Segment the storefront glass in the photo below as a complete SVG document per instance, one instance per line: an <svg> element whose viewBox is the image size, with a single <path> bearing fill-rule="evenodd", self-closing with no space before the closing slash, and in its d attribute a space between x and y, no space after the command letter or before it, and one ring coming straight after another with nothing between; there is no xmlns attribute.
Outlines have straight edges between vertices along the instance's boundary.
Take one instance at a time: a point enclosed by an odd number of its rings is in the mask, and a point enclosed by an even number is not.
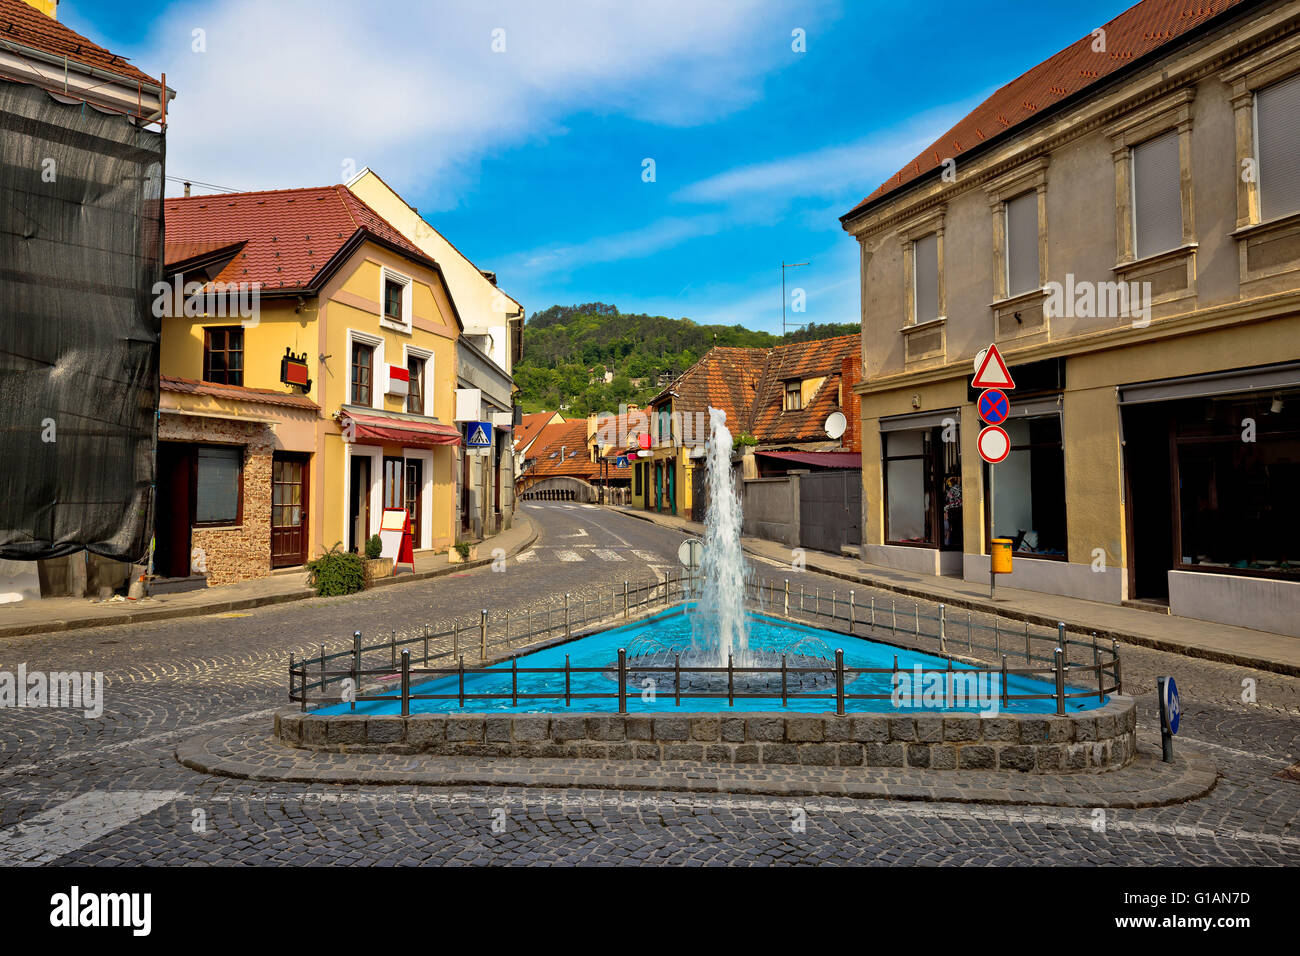
<svg viewBox="0 0 1300 956"><path fill-rule="evenodd" d="M994 528L997 537L1012 539L1014 552L1024 555L1065 560L1066 553L1065 488L1060 415L1049 415L1009 420L1002 426L1011 439L1011 451L1005 460L994 466Z"/></svg>

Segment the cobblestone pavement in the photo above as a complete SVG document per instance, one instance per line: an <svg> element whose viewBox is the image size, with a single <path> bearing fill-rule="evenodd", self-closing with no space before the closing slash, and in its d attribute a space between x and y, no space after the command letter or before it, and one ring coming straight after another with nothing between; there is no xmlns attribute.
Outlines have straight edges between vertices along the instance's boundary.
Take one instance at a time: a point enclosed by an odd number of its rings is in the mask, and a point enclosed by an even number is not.
<svg viewBox="0 0 1300 956"><path fill-rule="evenodd" d="M175 761L175 748L200 735L253 733L268 728L271 710L285 705L287 655L342 648L356 628L368 635L474 619L481 607L542 605L568 590L579 601L673 569L680 533L590 507L543 502L528 507L542 534L532 553L498 573L485 569L343 599L313 600L229 615L17 638L0 643L0 671L103 671L106 682L104 715L93 719L71 710L29 709L0 711L0 861L94 865L208 863L406 865L433 863L765 865L772 864L1186 864L1295 865L1300 863L1300 782L1278 776L1295 762L1300 713L1300 680L1138 648L1123 648L1125 691L1140 696L1139 731L1154 732L1154 676L1173 673L1182 687L1184 742L1212 760L1221 776L1203 799L1139 811L813 797L781 797L525 786L431 787L256 783L196 773ZM844 582L755 562L758 575L844 596Z"/></svg>

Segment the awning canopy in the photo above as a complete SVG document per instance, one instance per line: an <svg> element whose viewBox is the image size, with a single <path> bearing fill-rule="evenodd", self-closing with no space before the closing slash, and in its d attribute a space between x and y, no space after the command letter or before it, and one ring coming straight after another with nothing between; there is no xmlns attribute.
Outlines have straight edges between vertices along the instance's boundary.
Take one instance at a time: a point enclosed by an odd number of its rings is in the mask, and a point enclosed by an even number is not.
<svg viewBox="0 0 1300 956"><path fill-rule="evenodd" d="M424 421L379 415L365 415L344 411L342 416L353 423L353 441L363 444L379 444L388 443L427 448L448 445L458 445L462 441L459 431L455 426L435 421Z"/></svg>
<svg viewBox="0 0 1300 956"><path fill-rule="evenodd" d="M756 451L754 455L813 466L840 469L861 469L861 454L849 452L784 452Z"/></svg>

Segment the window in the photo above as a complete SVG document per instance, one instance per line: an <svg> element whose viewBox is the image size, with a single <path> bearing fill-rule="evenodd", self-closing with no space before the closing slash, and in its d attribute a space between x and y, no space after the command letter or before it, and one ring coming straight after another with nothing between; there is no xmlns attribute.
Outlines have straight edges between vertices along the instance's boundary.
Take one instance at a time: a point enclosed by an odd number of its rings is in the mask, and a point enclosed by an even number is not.
<svg viewBox="0 0 1300 956"><path fill-rule="evenodd" d="M1261 214L1263 221L1300 212L1300 76L1295 76L1258 91L1255 97Z"/></svg>
<svg viewBox="0 0 1300 956"><path fill-rule="evenodd" d="M938 271L938 234L934 233L913 241L915 301L913 321L918 324L939 318Z"/></svg>
<svg viewBox="0 0 1300 956"><path fill-rule="evenodd" d="M204 328L204 347L203 380L207 382L232 385L242 385L243 363L243 328L235 327Z"/></svg>
<svg viewBox="0 0 1300 956"><path fill-rule="evenodd" d="M409 278L384 267L381 281L382 309L381 324L405 330L410 327L410 295L411 287Z"/></svg>
<svg viewBox="0 0 1300 956"><path fill-rule="evenodd" d="M1012 539L1012 550L1018 554L1064 560L1066 556L1065 485L1061 422L1060 415L1054 414L1008 420L1003 426L1011 441L1010 453L996 468L993 497L994 501L993 528L996 537Z"/></svg>
<svg viewBox="0 0 1300 956"><path fill-rule="evenodd" d="M886 511L885 539L887 543L930 547L945 550L961 550L963 540L961 467L958 441L942 441L946 429L941 426L888 432L883 434Z"/></svg>
<svg viewBox="0 0 1300 956"><path fill-rule="evenodd" d="M639 496L643 495L643 483L644 463L637 463L634 468L634 476L635 482L634 495Z"/></svg>
<svg viewBox="0 0 1300 956"><path fill-rule="evenodd" d="M1180 403L1176 414L1173 486L1177 497L1177 517L1175 567L1188 571L1204 571L1300 579L1300 500L1294 491L1300 484L1300 389L1259 395L1197 399ZM1254 422L1250 441L1243 440L1244 421Z"/></svg>
<svg viewBox="0 0 1300 956"><path fill-rule="evenodd" d="M228 525L241 523L243 449L239 447L221 446L200 446L197 450L196 460L194 504L196 525Z"/></svg>
<svg viewBox="0 0 1300 956"><path fill-rule="evenodd" d="M1040 289L1038 192L1028 192L1006 202L1007 284L1008 297Z"/></svg>
<svg viewBox="0 0 1300 956"><path fill-rule="evenodd" d="M1174 249L1182 243L1183 233L1179 133L1172 131L1134 147L1131 151L1134 224L1136 255L1139 259Z"/></svg>
<svg viewBox="0 0 1300 956"><path fill-rule="evenodd" d="M798 380L794 380L785 383L783 409L787 411L800 410L802 406L801 403L801 382Z"/></svg>
<svg viewBox="0 0 1300 956"><path fill-rule="evenodd" d="M373 388L374 347L366 343L354 342L352 346L351 375L351 404L368 407L372 406Z"/></svg>
<svg viewBox="0 0 1300 956"><path fill-rule="evenodd" d="M410 356L407 361L409 380L409 389L407 401L407 412L414 414L425 414L424 395L424 379L426 363L426 359Z"/></svg>

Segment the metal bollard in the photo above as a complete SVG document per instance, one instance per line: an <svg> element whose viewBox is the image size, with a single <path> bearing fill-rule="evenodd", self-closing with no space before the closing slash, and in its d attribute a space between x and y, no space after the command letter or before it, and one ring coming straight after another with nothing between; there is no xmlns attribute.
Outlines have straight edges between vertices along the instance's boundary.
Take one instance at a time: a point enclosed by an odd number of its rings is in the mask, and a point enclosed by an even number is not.
<svg viewBox="0 0 1300 956"><path fill-rule="evenodd" d="M627 674L626 665L626 650L623 648L618 648L618 692L619 714L627 714L626 691L626 678Z"/></svg>
<svg viewBox="0 0 1300 956"><path fill-rule="evenodd" d="M353 639L353 662L352 673L354 698L351 704L351 710L355 712L355 698L360 692L360 678L362 651L361 647L362 641L362 636L360 630L354 632Z"/></svg>
<svg viewBox="0 0 1300 956"><path fill-rule="evenodd" d="M783 606L784 614L788 616L789 612L789 583L788 579L785 579L784 586L784 601Z"/></svg>
<svg viewBox="0 0 1300 956"><path fill-rule="evenodd" d="M939 645L941 654L946 654L946 608L944 604L938 604L938 629Z"/></svg>
<svg viewBox="0 0 1300 956"><path fill-rule="evenodd" d="M485 662L486 658L487 611L487 609L481 609L480 624L480 660Z"/></svg>
<svg viewBox="0 0 1300 956"><path fill-rule="evenodd" d="M571 636L570 621L570 594L566 591L564 601L564 627L566 640Z"/></svg>
<svg viewBox="0 0 1300 956"><path fill-rule="evenodd" d="M1056 695L1056 715L1065 716L1065 690L1063 656L1063 649L1058 646L1054 651Z"/></svg>
<svg viewBox="0 0 1300 956"><path fill-rule="evenodd" d="M1112 639L1112 649L1115 668L1116 687L1115 690L1116 694L1122 694L1122 683L1120 665L1120 660L1118 650L1118 645L1116 640Z"/></svg>
<svg viewBox="0 0 1300 956"><path fill-rule="evenodd" d="M845 716L844 680L844 658L843 649L841 648L835 651L836 684L837 716Z"/></svg>
<svg viewBox="0 0 1300 956"><path fill-rule="evenodd" d="M623 589L624 609L624 617L626 620L629 616L629 582L625 580Z"/></svg>
<svg viewBox="0 0 1300 956"><path fill-rule="evenodd" d="M410 692L410 654L409 649L403 649L401 653L401 716L405 717L409 716Z"/></svg>
<svg viewBox="0 0 1300 956"><path fill-rule="evenodd" d="M849 597L849 613L850 633L853 633L855 625L855 591L851 589Z"/></svg>

